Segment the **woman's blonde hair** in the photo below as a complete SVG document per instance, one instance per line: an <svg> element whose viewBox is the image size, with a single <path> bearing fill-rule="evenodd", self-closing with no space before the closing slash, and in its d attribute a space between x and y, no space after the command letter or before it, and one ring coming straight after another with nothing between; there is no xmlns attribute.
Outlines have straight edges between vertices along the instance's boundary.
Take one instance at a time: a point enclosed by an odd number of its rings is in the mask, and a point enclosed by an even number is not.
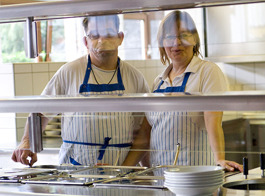
<svg viewBox="0 0 265 196"><path fill-rule="evenodd" d="M168 63L169 64L170 64L170 60L167 55L165 49L163 45L163 42L165 34L168 30L169 29L173 27L179 28L181 22L185 22L188 31L192 34L196 43L196 44L193 49L193 53L196 57L197 56L201 53L199 52L200 46L200 41L198 33L194 22L190 15L187 12L183 11L175 10L177 11L173 11L166 16L161 22L159 28L157 37L158 41L161 62L165 65Z"/></svg>

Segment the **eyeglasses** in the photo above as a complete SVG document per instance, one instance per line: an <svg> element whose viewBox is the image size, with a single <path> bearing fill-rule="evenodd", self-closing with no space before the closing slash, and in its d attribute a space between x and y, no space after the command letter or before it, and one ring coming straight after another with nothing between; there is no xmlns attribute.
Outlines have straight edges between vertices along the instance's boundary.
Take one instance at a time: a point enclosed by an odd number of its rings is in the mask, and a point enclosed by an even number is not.
<svg viewBox="0 0 265 196"><path fill-rule="evenodd" d="M191 33L181 33L181 34L177 36L178 35L168 35L163 38L164 41L166 45L173 45L174 41L177 39L178 39L183 42L187 41L187 39L188 41L190 37L193 36Z"/></svg>
<svg viewBox="0 0 265 196"><path fill-rule="evenodd" d="M100 38L100 37L109 38L113 38L118 37L118 33L113 31L111 31L105 34L91 33L90 33L86 35L89 39L94 40L96 40Z"/></svg>

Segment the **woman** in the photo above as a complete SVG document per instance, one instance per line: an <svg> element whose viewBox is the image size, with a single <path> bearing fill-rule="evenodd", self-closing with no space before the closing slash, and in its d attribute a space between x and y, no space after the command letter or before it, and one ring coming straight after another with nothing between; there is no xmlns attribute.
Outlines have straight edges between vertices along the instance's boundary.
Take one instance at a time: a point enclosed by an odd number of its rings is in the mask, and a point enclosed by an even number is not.
<svg viewBox="0 0 265 196"><path fill-rule="evenodd" d="M153 112L146 114L147 118L140 134L133 147L134 149L146 147L148 144L141 138L150 137L150 160L151 164L160 165L173 165L178 142L181 146L177 163L177 165L209 165L218 164L231 171L235 168L242 171L242 166L234 162L225 160L224 147L224 138L222 126L222 112L187 112L178 111L174 112ZM158 33L158 38L161 62L165 65L168 65L164 72L159 75L155 80L153 86L153 93L160 93L185 92L192 93L197 92L204 93L226 91L227 87L225 81L224 75L216 64L198 58L200 45L199 36L195 25L191 17L188 13L179 11L173 11L166 16L161 22ZM130 154L125 161L124 165L137 162L143 153L135 151L130 160ZM135 162L132 160L134 155Z"/></svg>

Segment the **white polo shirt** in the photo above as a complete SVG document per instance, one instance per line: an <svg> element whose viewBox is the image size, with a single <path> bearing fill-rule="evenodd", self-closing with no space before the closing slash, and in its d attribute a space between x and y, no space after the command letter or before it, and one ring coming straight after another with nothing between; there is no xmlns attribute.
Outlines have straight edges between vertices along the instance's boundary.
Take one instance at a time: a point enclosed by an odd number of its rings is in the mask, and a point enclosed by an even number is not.
<svg viewBox="0 0 265 196"><path fill-rule="evenodd" d="M189 64L186 69L185 72L180 75L175 77L171 84L168 75L172 68L172 64L169 65L154 81L153 88L152 86L152 91L156 90L161 81L161 79L165 81L164 82L160 89L163 89L167 87L176 86L181 86L186 72L191 72L189 79L188 79L185 91L190 93L195 92L205 93L214 92L218 92L227 91L227 84L224 75L220 69L215 63L203 60L198 57L194 56Z"/></svg>

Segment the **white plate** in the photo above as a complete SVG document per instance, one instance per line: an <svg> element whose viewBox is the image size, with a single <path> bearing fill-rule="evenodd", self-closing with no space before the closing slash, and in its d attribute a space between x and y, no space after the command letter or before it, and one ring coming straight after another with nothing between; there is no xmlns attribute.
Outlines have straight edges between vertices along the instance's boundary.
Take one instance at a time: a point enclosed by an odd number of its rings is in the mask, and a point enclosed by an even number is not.
<svg viewBox="0 0 265 196"><path fill-rule="evenodd" d="M45 130L45 135L49 136L60 135L61 133L61 131L59 130Z"/></svg>
<svg viewBox="0 0 265 196"><path fill-rule="evenodd" d="M213 178L205 179L207 178L202 179L198 178L179 179L169 178L165 178L165 181L173 183L190 183L188 182L194 183L198 182L199 183L206 183L216 181L221 181L224 179L221 177L219 178Z"/></svg>
<svg viewBox="0 0 265 196"><path fill-rule="evenodd" d="M208 181L221 180L225 177L222 175L218 175L220 176L213 176L201 177L195 176L197 177L189 177L191 176L187 177L181 176L182 177L177 176L179 177L171 176L165 176L165 180L166 180L174 182L187 182L185 181L194 182L203 182Z"/></svg>
<svg viewBox="0 0 265 196"><path fill-rule="evenodd" d="M48 125L47 124L45 128L46 130L53 129L57 129L58 127L58 125L53 124L49 124Z"/></svg>
<svg viewBox="0 0 265 196"><path fill-rule="evenodd" d="M190 175L192 174L188 175L176 175L164 174L164 177L169 179L180 180L190 180L188 179L192 180L195 179L193 180L207 179L211 179L222 178L224 177L224 173L216 173L218 174L202 175Z"/></svg>
<svg viewBox="0 0 265 196"><path fill-rule="evenodd" d="M223 179L220 180L219 178L218 180L210 181L188 181L180 182L176 182L165 180L164 183L165 184L168 186L210 186L214 185L223 184Z"/></svg>
<svg viewBox="0 0 265 196"><path fill-rule="evenodd" d="M215 192L219 187L220 186L214 186L210 187L196 188L187 188L171 187L167 187L170 191L174 193L178 196L182 195L185 196L195 196L202 195L206 196L204 195L209 195Z"/></svg>
<svg viewBox="0 0 265 196"><path fill-rule="evenodd" d="M171 168L167 170L164 171L164 173L169 175L176 176L182 176L182 175L186 176L190 175L194 176L205 175L218 174L223 173L223 168L219 166L179 166L176 168Z"/></svg>
<svg viewBox="0 0 265 196"><path fill-rule="evenodd" d="M167 187L171 187L186 188L195 188L206 187L219 186L223 184L223 181L218 181L220 182L213 183L209 184L211 183L201 184L198 183L194 184L188 184L190 183L184 184L174 184L166 182L164 182L164 186Z"/></svg>

